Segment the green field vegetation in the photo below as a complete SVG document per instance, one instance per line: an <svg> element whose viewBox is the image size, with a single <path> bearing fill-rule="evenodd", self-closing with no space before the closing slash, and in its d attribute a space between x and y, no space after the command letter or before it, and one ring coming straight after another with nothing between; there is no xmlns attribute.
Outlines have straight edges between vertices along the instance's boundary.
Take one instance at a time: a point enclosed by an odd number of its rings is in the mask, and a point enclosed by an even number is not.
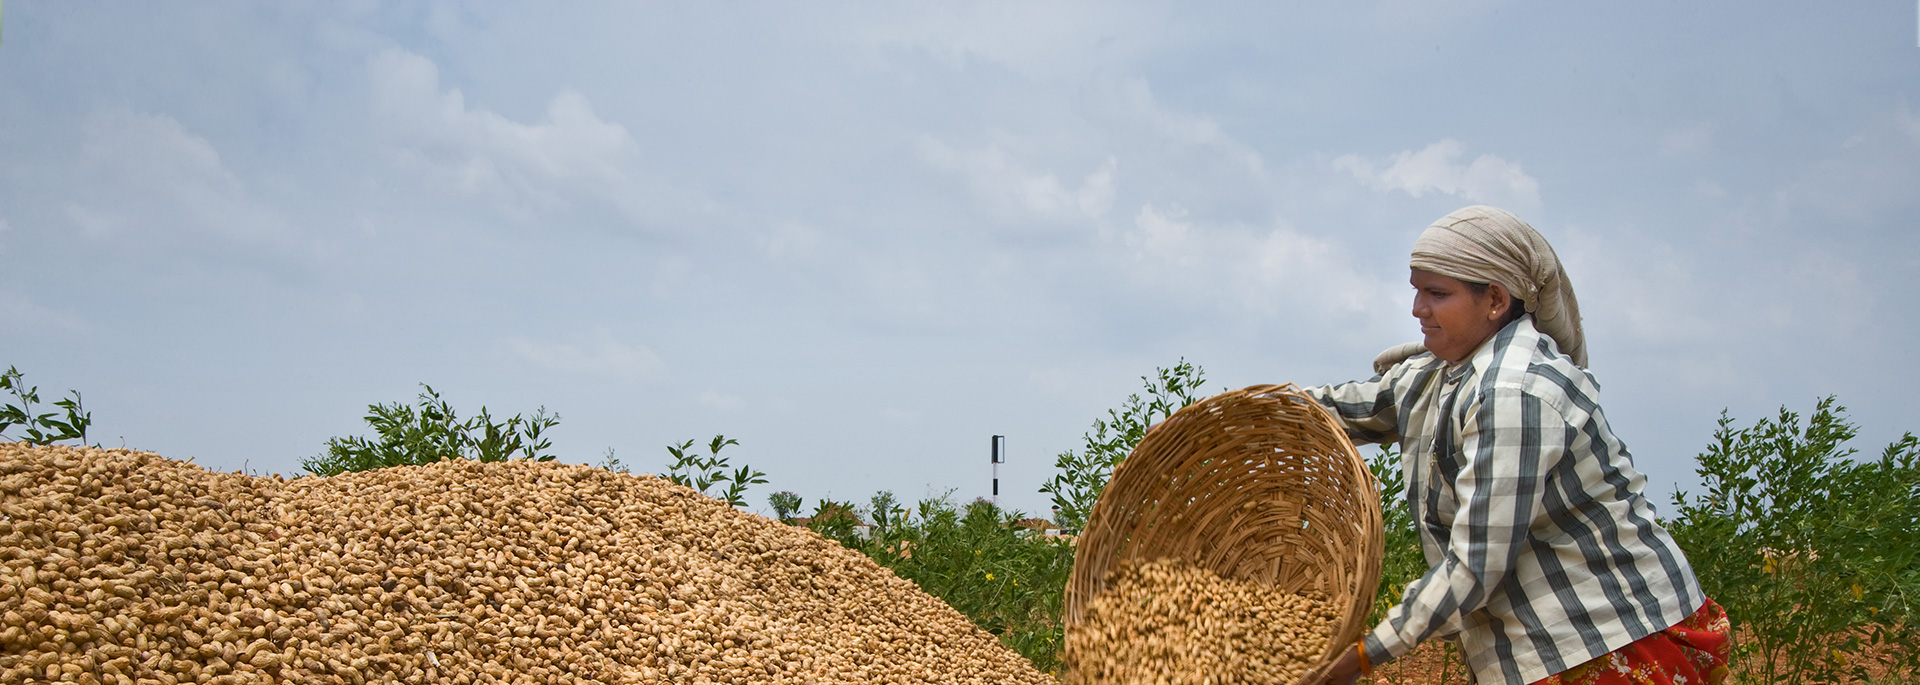
<svg viewBox="0 0 1920 685"><path fill-rule="evenodd" d="M863 553L951 605L1010 648L1031 660L1041 671L1056 672L1062 641L1063 594L1074 558L1071 542L1020 526L1021 512L1002 509L989 501L977 499L959 506L947 497L925 499L909 510L895 503L891 492L876 493L866 507L856 508L850 503L822 501L806 525L822 534ZM863 528L861 517L874 522Z"/></svg>
<svg viewBox="0 0 1920 685"><path fill-rule="evenodd" d="M1725 414L1695 464L1703 490L1675 493L1665 523L1690 559L1708 595L1724 605L1734 622L1737 646L1735 676L1742 683L1911 682L1920 669L1920 638L1913 625L1920 587L1920 441L1909 433L1868 459L1847 445L1859 432L1831 396L1804 416L1786 409L1743 428ZM885 491L863 503L818 500L807 517L801 496L781 490L766 499L779 521L807 527L871 558L951 605L1045 671L1057 671L1062 640L1062 599L1074 556L1070 538L1044 534L1022 515L981 499L959 504L946 496L922 500L909 509ZM550 459L548 434L561 420L543 410L497 422L485 407L465 421L428 386L413 405L371 405L366 419L375 436L334 438L302 466L317 475L453 459ZM1081 450L1062 453L1042 492L1053 496L1059 522L1071 530L1081 524L1115 467L1154 423L1195 400L1204 372L1185 361L1142 378L1144 389L1094 423ZM1390 446L1367 457L1383 503L1386 551L1374 614L1377 619L1427 567L1411 518L1404 508L1399 456ZM76 391L42 413L37 391L10 367L0 385L13 398L0 408L0 438L42 444L84 439L91 420ZM719 454L738 441L715 435L702 455L691 440L669 447L667 478L743 508L750 486L766 484L765 474ZM599 467L627 471L609 449Z"/></svg>
<svg viewBox="0 0 1920 685"><path fill-rule="evenodd" d="M1886 447L1876 459L1859 459L1847 444L1858 432L1832 397L1820 400L1806 418L1783 407L1776 416L1739 429L1724 413L1710 445L1696 460L1704 492L1673 495L1677 514L1665 522L1690 559L1707 593L1727 609L1739 638L1738 671L1747 682L1810 682L1865 681L1890 673L1911 677L1920 668L1920 646L1913 623L1920 598L1920 471L1920 444L1910 432Z"/></svg>

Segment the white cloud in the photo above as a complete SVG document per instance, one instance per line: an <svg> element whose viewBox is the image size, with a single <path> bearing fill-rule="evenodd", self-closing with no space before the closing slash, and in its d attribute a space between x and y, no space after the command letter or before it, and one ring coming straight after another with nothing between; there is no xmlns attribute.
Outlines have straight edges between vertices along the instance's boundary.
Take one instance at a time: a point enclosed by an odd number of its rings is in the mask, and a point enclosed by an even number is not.
<svg viewBox="0 0 1920 685"><path fill-rule="evenodd" d="M226 166L213 144L168 115L104 109L89 116L83 125L83 143L80 151L81 191L65 205L65 213L89 238L130 238L134 232L145 234L196 232L235 242L284 246L291 237L291 227L274 209L252 198L242 180Z"/></svg>
<svg viewBox="0 0 1920 685"><path fill-rule="evenodd" d="M538 367L566 373L617 377L630 382L657 382L667 378L668 370L663 360L645 346L623 344L602 333L597 340L581 345L562 343L539 343L515 336L506 343L511 352Z"/></svg>
<svg viewBox="0 0 1920 685"><path fill-rule="evenodd" d="M1118 161L1110 154L1101 166L1085 176L1077 188L1067 186L1052 172L1035 170L998 144L991 144L979 149L957 149L939 140L923 136L915 144L922 160L935 168L963 176L977 195L1004 213L1030 215L1054 223L1071 223L1099 219L1107 213L1114 199L1114 182Z"/></svg>
<svg viewBox="0 0 1920 685"><path fill-rule="evenodd" d="M487 109L469 107L460 88L442 88L437 67L423 56L392 48L371 57L367 68L373 95L373 110L386 132L399 143L401 160L427 169L462 193L482 197L516 212L569 207L588 197L607 203L637 219L642 213L644 197L626 168L638 149L624 126L601 119L584 94L564 89L551 100L542 119L531 124L514 121Z"/></svg>
<svg viewBox="0 0 1920 685"><path fill-rule="evenodd" d="M1401 307L1398 287L1360 273L1350 256L1331 240L1300 232L1284 224L1263 231L1237 225L1210 225L1194 220L1181 207L1162 209L1148 203L1136 213L1133 228L1119 234L1118 240L1129 259L1132 277L1160 289L1170 288L1186 292L1197 301L1220 301L1239 314L1272 315L1290 311L1325 316L1354 317L1372 322Z"/></svg>
<svg viewBox="0 0 1920 685"><path fill-rule="evenodd" d="M1123 240L1132 251L1136 260L1152 260L1184 268L1192 267L1199 263L1203 246L1194 239L1195 226L1187 219L1187 212L1179 206L1164 210L1149 204L1142 206L1134 220L1134 229L1125 233Z"/></svg>
<svg viewBox="0 0 1920 685"><path fill-rule="evenodd" d="M1331 241L1285 228L1279 228L1268 233L1250 253L1254 260L1252 283L1256 286L1247 296L1254 303L1271 311L1275 299L1310 298L1319 310L1357 315L1375 315L1398 312L1406 306L1403 284L1385 282L1363 275L1355 268L1352 258Z"/></svg>
<svg viewBox="0 0 1920 685"><path fill-rule="evenodd" d="M1263 157L1211 117L1163 104L1145 80L1100 78L1079 92L1063 118L1049 125L1066 127L1073 135L1028 135L1022 130L989 129L984 143L961 145L929 134L915 140L915 152L922 163L960 178L1002 226L1096 227L1111 232L1110 222L1132 219L1124 207L1137 206L1129 196L1143 193L1166 208L1174 203L1207 208L1273 190ZM1128 169L1127 181L1122 188L1121 167Z"/></svg>
<svg viewBox="0 0 1920 685"><path fill-rule="evenodd" d="M1780 187L1772 199L1786 217L1807 227L1825 224L1828 232L1855 231L1861 226L1884 222L1909 226L1917 198L1914 189L1920 186L1920 118L1903 108L1875 121L1845 141L1827 156L1805 167L1795 180Z"/></svg>
<svg viewBox="0 0 1920 685"><path fill-rule="evenodd" d="M1564 262L1587 321L1608 321L1637 341L1656 345L1706 344L1721 336L1723 323L1707 317L1723 308L1710 305L1712 284L1700 282L1694 275L1698 266L1670 244L1641 234L1628 239L1623 232L1608 236L1570 226L1557 252Z"/></svg>
<svg viewBox="0 0 1920 685"><path fill-rule="evenodd" d="M1903 132L1915 142L1920 143L1920 112L1915 112L1903 105L1895 116L1896 127Z"/></svg>
<svg viewBox="0 0 1920 685"><path fill-rule="evenodd" d="M715 390L709 389L702 392L695 400L700 404L724 412L738 412L746 407L746 401L738 396L722 393Z"/></svg>
<svg viewBox="0 0 1920 685"><path fill-rule="evenodd" d="M1080 188L1075 195L1076 205L1090 217L1097 219L1105 215L1111 206L1115 195L1114 182L1117 169L1117 158L1110 154L1102 166L1084 179Z"/></svg>
<svg viewBox="0 0 1920 685"><path fill-rule="evenodd" d="M1419 151L1403 151L1378 164L1356 155L1343 155L1332 160L1334 168L1352 173L1355 178L1379 191L1403 191L1416 198L1431 192L1453 195L1474 202L1509 206L1522 209L1536 207L1540 203L1538 181L1524 172L1520 165L1490 154L1482 154L1466 165L1459 163L1465 152L1463 143L1452 139L1443 139Z"/></svg>
<svg viewBox="0 0 1920 685"><path fill-rule="evenodd" d="M1257 176L1263 175L1265 167L1264 159L1258 152L1226 133L1216 121L1209 117L1172 109L1160 104L1146 80L1129 80L1121 90L1127 108L1148 122L1153 132L1160 138L1182 146L1211 148L1229 159L1244 172Z"/></svg>

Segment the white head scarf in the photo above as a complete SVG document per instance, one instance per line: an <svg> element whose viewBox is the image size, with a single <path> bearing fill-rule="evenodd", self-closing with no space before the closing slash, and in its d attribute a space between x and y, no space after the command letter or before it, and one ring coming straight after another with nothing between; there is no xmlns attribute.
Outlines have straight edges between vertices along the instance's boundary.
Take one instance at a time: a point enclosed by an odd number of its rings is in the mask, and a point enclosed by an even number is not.
<svg viewBox="0 0 1920 685"><path fill-rule="evenodd" d="M1409 266L1472 283L1500 283L1533 314L1535 327L1553 339L1560 350L1578 366L1585 369L1588 361L1577 302L1564 268L1545 238L1527 223L1507 211L1481 204L1456 210L1427 227L1414 245ZM1374 366L1379 374L1401 361L1425 351L1419 343L1408 343L1389 349L1376 358Z"/></svg>

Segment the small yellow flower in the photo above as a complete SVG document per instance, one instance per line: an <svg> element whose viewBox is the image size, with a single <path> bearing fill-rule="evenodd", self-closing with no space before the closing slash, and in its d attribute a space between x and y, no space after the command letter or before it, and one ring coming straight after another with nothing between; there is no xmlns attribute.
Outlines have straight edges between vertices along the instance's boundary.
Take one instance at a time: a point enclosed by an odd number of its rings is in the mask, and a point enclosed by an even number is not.
<svg viewBox="0 0 1920 685"><path fill-rule="evenodd" d="M985 576L986 580L990 581L994 579L994 577L992 573L986 573Z"/></svg>
<svg viewBox="0 0 1920 685"><path fill-rule="evenodd" d="M1851 589L1856 601L1862 599L1863 595L1863 587L1857 583L1852 585Z"/></svg>

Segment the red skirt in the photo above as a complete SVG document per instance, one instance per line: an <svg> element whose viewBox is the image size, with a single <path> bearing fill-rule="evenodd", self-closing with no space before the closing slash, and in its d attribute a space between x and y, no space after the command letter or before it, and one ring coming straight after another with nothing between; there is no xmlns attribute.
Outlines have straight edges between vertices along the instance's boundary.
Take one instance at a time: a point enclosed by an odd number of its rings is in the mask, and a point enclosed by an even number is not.
<svg viewBox="0 0 1920 685"><path fill-rule="evenodd" d="M1724 609L1711 599L1707 599L1697 611L1679 624L1645 637L1610 653L1539 681L1534 685L1721 685L1727 681L1731 648L1730 623Z"/></svg>

